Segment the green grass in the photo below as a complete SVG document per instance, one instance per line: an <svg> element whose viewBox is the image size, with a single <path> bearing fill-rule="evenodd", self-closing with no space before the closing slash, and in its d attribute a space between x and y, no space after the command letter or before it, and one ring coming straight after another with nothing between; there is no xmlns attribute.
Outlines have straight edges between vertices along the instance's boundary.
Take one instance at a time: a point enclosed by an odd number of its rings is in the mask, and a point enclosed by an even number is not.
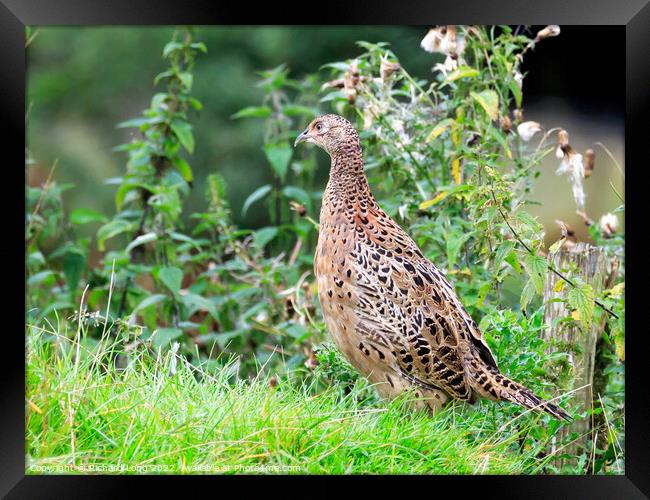
<svg viewBox="0 0 650 500"><path fill-rule="evenodd" d="M515 474L539 472L544 463L535 457L542 446L520 446L519 438L539 425L540 416L526 415L511 426L493 405L453 405L435 416L406 410L404 401L360 401L369 388L359 384L347 395L336 384L318 391L316 382L303 383L282 379L274 388L267 378L243 381L233 378L232 362L207 373L171 351L155 355L144 349L133 351L129 364L120 371L98 362L112 349L106 344L77 343L55 333L28 326L27 351L27 473L113 472L122 473L224 473L315 473L480 474Z"/></svg>

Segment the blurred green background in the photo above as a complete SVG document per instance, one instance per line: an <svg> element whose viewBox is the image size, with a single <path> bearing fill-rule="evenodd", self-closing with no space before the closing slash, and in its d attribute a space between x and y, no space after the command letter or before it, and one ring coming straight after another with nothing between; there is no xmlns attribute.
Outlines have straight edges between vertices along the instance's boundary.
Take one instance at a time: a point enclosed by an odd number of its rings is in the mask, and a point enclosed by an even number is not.
<svg viewBox="0 0 650 500"><path fill-rule="evenodd" d="M114 212L114 186L103 183L106 179L124 174L126 155L111 148L128 141L130 130L116 128L117 123L139 115L150 103L155 75L165 68L161 50L173 33L174 27L45 27L38 30L28 49L27 137L29 153L38 164L29 170L29 184L43 184L55 159L59 162L53 177L60 183L73 183L75 188L67 192L66 209L85 207L109 214ZM197 27L196 38L207 45L208 53L199 57L195 66L193 95L203 103L203 110L193 120L197 146L191 161L195 174L195 188L185 208L186 214L204 207L203 181L210 172L218 171L226 178L235 223L254 228L268 224L266 210L250 210L244 219L241 214L242 203L254 189L272 180L262 147L262 121L230 119L240 108L259 104L262 97L258 72L286 63L293 78L300 79L327 63L347 59L361 52L355 41L388 42L404 67L414 76L431 79L431 67L443 57L423 51L419 45L428 28L424 27ZM530 73L524 81L524 119L538 121L547 128L561 126L569 131L572 146L580 152L591 146L597 151L596 169L585 185L588 215L595 219L621 205L609 181L623 194L623 179L612 161L594 142L603 142L622 166L624 162L623 100L618 107L606 90L599 94L585 76L584 84L591 91L583 98L571 88L580 58L570 59L572 45L581 35L566 28L558 38L542 41L531 55L535 62L524 66ZM555 241L560 233L553 219L567 220L584 240L588 235L576 213L568 178L554 175L558 162L552 154L545 162L532 198L543 203L529 210L540 217L547 231L547 242ZM319 155L323 185L327 176L328 158ZM624 73L609 76L624 79ZM560 58L564 49L567 59Z"/></svg>

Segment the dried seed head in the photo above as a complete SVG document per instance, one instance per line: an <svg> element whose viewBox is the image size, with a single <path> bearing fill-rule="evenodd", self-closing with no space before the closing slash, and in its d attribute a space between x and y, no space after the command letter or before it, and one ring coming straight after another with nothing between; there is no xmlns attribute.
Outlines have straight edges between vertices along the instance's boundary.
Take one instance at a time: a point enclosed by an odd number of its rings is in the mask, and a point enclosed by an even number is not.
<svg viewBox="0 0 650 500"><path fill-rule="evenodd" d="M278 379L276 375L273 375L269 380L269 385L272 389L273 388L277 387L278 383Z"/></svg>
<svg viewBox="0 0 650 500"><path fill-rule="evenodd" d="M349 68L344 77L344 86L343 91L346 95L350 104L354 104L356 100L357 92L356 86L360 83L361 79L358 67L358 62L356 59L350 64Z"/></svg>
<svg viewBox="0 0 650 500"><path fill-rule="evenodd" d="M509 133L511 131L512 127L512 122L510 118L506 115L501 117L500 118L500 124L501 128L505 133Z"/></svg>
<svg viewBox="0 0 650 500"><path fill-rule="evenodd" d="M548 25L537 33L535 38L535 42L538 42L544 39L557 36L559 35L561 31L559 25Z"/></svg>
<svg viewBox="0 0 650 500"><path fill-rule="evenodd" d="M555 219L555 223L560 227L561 235L560 246L559 244L558 251L561 247L565 250L572 250L575 246L577 242L577 238L575 237L575 233L573 229L570 225L563 221Z"/></svg>
<svg viewBox="0 0 650 500"><path fill-rule="evenodd" d="M430 29L422 40L420 44L423 49L428 52L432 53L440 51L440 47L444 36L443 31L446 35L446 26L440 26L435 28Z"/></svg>
<svg viewBox="0 0 650 500"><path fill-rule="evenodd" d="M589 218L585 212L577 210L576 213L582 220L584 224L588 227L592 225L593 223L593 221Z"/></svg>
<svg viewBox="0 0 650 500"><path fill-rule="evenodd" d="M380 73L381 79L385 81L401 68L400 64L395 62L390 62L383 58L380 67Z"/></svg>
<svg viewBox="0 0 650 500"><path fill-rule="evenodd" d="M449 26L438 26L429 30L427 34L421 41L421 47L428 52L433 53L441 53L452 58L454 60L458 59L464 51L466 43L464 35L458 34L456 26L451 25Z"/></svg>
<svg viewBox="0 0 650 500"><path fill-rule="evenodd" d="M569 143L569 136L567 131L563 129L561 129L558 133L558 145L563 146L567 146Z"/></svg>
<svg viewBox="0 0 650 500"><path fill-rule="evenodd" d="M567 174L572 186L572 190L577 210L584 211L586 195L584 191L583 182L585 175L583 159L582 155L573 151L568 144L565 146L559 146L558 150L563 152L562 160L556 172L557 175Z"/></svg>
<svg viewBox="0 0 650 500"><path fill-rule="evenodd" d="M293 201L290 201L290 209L296 212L300 217L304 217L306 215L307 211L305 207L301 204L297 202Z"/></svg>
<svg viewBox="0 0 650 500"><path fill-rule="evenodd" d="M560 228L562 236L562 237L567 238L575 237L575 232L573 228L567 223L561 220L556 219L555 222Z"/></svg>
<svg viewBox="0 0 650 500"><path fill-rule="evenodd" d="M527 121L518 125L517 130L519 135L523 141L529 141L537 132L541 131L541 126L538 122L532 121Z"/></svg>
<svg viewBox="0 0 650 500"><path fill-rule="evenodd" d="M523 109L516 109L513 111L513 115L515 122L516 123L521 123L523 120Z"/></svg>
<svg viewBox="0 0 650 500"><path fill-rule="evenodd" d="M599 226L605 237L608 238L612 236L619 228L619 220L617 216L611 213L607 213L600 218L599 222Z"/></svg>
<svg viewBox="0 0 650 500"><path fill-rule="evenodd" d="M358 67L358 63L355 59L349 66L348 70L345 74L344 77L327 82L322 85L321 90L332 88L342 89L342 93L346 96L351 104L355 104L357 93L357 87L360 83L368 80L367 76L361 76Z"/></svg>
<svg viewBox="0 0 650 500"><path fill-rule="evenodd" d="M590 177L593 172L595 164L595 153L593 149L590 148L585 151L584 158L585 177Z"/></svg>

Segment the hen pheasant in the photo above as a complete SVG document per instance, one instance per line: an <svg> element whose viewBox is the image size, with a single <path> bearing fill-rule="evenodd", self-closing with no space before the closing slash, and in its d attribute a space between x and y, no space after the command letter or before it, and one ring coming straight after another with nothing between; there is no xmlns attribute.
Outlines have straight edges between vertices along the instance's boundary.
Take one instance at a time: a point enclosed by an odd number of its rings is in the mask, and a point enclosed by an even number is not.
<svg viewBox="0 0 650 500"><path fill-rule="evenodd" d="M296 139L294 146L302 142L312 143L324 149L331 157L330 177L322 201L319 236L314 265L323 315L333 340L349 361L375 386L382 397L391 398L411 388L415 389L417 407L435 411L452 398L472 403L481 397L499 401L509 401L530 409L543 410L557 418L569 419L569 415L559 407L542 399L525 387L501 374L493 355L475 321L469 316L446 277L422 253L415 242L379 207L371 192L364 172L362 151L358 133L349 121L337 115L325 115L315 119Z"/></svg>

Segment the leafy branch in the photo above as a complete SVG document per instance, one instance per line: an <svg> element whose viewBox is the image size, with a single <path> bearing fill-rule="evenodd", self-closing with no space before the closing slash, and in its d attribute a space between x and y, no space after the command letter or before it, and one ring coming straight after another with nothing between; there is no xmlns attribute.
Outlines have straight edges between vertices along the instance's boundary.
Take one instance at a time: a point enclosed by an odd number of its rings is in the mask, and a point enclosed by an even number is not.
<svg viewBox="0 0 650 500"><path fill-rule="evenodd" d="M536 253L522 240L517 232L510 223L506 215L501 208L497 201L493 190L491 189L492 198L502 218L519 244L524 247L527 252L532 255ZM546 265L548 269L561 279L574 288L578 286L569 278L559 271L551 264L547 261ZM594 299L594 303L613 317L618 320L619 316L597 299Z"/></svg>

